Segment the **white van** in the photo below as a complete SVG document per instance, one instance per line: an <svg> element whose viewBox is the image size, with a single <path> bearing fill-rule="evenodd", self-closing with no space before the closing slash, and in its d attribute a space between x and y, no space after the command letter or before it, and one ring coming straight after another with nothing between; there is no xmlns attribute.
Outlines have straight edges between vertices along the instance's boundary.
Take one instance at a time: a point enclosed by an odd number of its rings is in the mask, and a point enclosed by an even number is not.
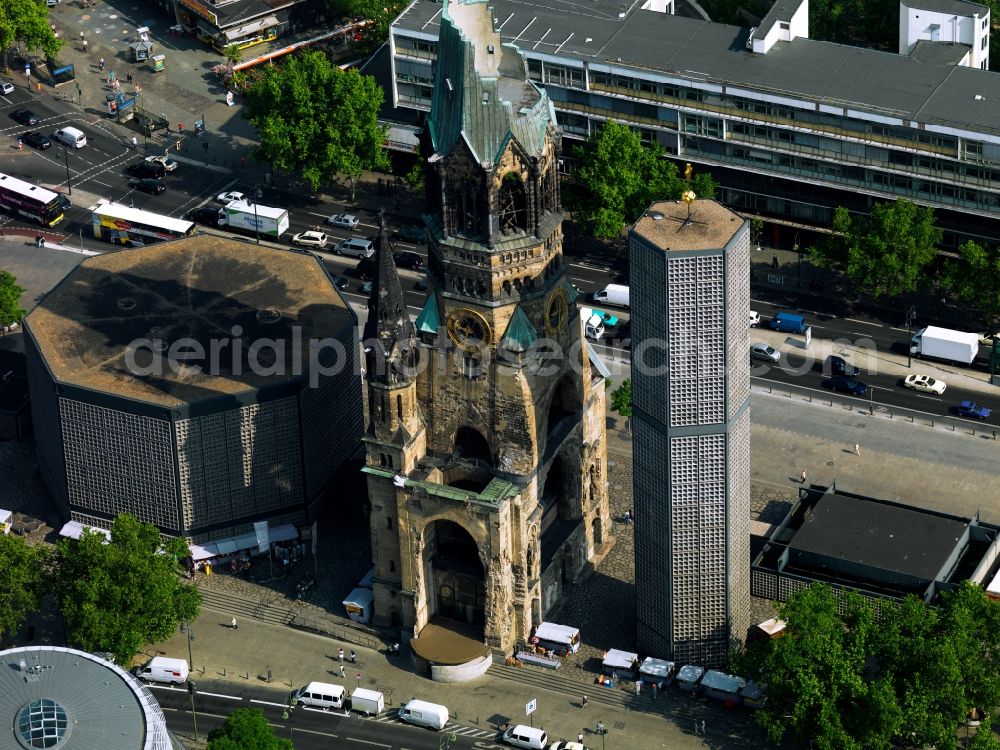
<svg viewBox="0 0 1000 750"><path fill-rule="evenodd" d="M357 237L353 237L341 241L334 247L334 253L338 255L345 255L360 258L371 258L374 254L374 244L369 240Z"/></svg>
<svg viewBox="0 0 1000 750"><path fill-rule="evenodd" d="M405 722L438 730L443 729L448 722L449 712L446 706L415 699L410 701L399 710L399 718Z"/></svg>
<svg viewBox="0 0 1000 750"><path fill-rule="evenodd" d="M52 138L70 147L77 148L84 148L87 144L87 139L85 134L80 130L76 128L67 126L54 132Z"/></svg>
<svg viewBox="0 0 1000 750"><path fill-rule="evenodd" d="M371 715L378 716L384 709L384 697L382 693L372 690L360 688L356 688L351 695L351 708L355 711L367 715Z"/></svg>
<svg viewBox="0 0 1000 750"><path fill-rule="evenodd" d="M187 681L189 673L189 666L185 660L158 656L151 659L144 665L135 668L134 675L148 682L160 682L172 684L181 684Z"/></svg>
<svg viewBox="0 0 1000 750"><path fill-rule="evenodd" d="M606 304L615 305L628 309L630 306L629 301L630 291L628 286L615 284L610 284L593 294L594 301Z"/></svg>
<svg viewBox="0 0 1000 750"><path fill-rule="evenodd" d="M339 685L314 681L299 690L296 695L297 700L304 705L328 710L332 708L339 709L343 707L346 693L345 689Z"/></svg>
<svg viewBox="0 0 1000 750"><path fill-rule="evenodd" d="M515 747L522 748L526 750L545 750L547 742L547 734L541 729L523 725L517 725L506 730L501 737L502 741Z"/></svg>

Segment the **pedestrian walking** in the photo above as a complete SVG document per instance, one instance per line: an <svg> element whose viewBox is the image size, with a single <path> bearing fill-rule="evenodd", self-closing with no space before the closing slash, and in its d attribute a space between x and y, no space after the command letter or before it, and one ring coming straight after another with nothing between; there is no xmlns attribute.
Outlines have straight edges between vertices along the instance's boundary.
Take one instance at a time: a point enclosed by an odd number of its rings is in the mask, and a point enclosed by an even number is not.
<svg viewBox="0 0 1000 750"><path fill-rule="evenodd" d="M588 699L586 695L583 695L582 698L581 703L581 707L585 709L586 708L587 708L588 703Z"/></svg>
<svg viewBox="0 0 1000 750"><path fill-rule="evenodd" d="M37 248L41 247L41 235L39 234L40 235L36 235L35 241L36 245L36 249Z"/></svg>
<svg viewBox="0 0 1000 750"><path fill-rule="evenodd" d="M88 46L88 42L85 38L82 42L82 47L84 52L86 53Z"/></svg>
<svg viewBox="0 0 1000 750"><path fill-rule="evenodd" d="M19 137L17 143L17 149L22 150L24 146L23 141L23 139Z"/></svg>
<svg viewBox="0 0 1000 750"><path fill-rule="evenodd" d="M635 683L635 692L636 696L642 695L641 694L641 680L636 680Z"/></svg>
<svg viewBox="0 0 1000 750"><path fill-rule="evenodd" d="M657 698L658 688L658 683L654 682L653 681L651 688L652 697L654 700Z"/></svg>
<svg viewBox="0 0 1000 750"><path fill-rule="evenodd" d="M137 139L134 135L131 139L131 143L133 150L137 150Z"/></svg>
<svg viewBox="0 0 1000 750"><path fill-rule="evenodd" d="M105 61L103 57L99 59L99 72L103 72Z"/></svg>
<svg viewBox="0 0 1000 750"><path fill-rule="evenodd" d="M339 670L339 676L343 678L343 677L347 676L345 674L345 669L344 665L340 665Z"/></svg>
<svg viewBox="0 0 1000 750"><path fill-rule="evenodd" d="M233 615L230 625L231 629L238 629L238 624L236 619Z"/></svg>
<svg viewBox="0 0 1000 750"><path fill-rule="evenodd" d="M805 470L802 470L802 471L800 475L800 482L801 484L805 484L807 478L807 474Z"/></svg>
<svg viewBox="0 0 1000 750"><path fill-rule="evenodd" d="M45 240L44 236L39 236L39 247L44 249L45 245Z"/></svg>
<svg viewBox="0 0 1000 750"><path fill-rule="evenodd" d="M854 446L854 451L855 455L860 456L860 446L857 442Z"/></svg>
<svg viewBox="0 0 1000 750"><path fill-rule="evenodd" d="M343 662L344 660L344 652L343 648L339 648L338 653L338 655L339 661Z"/></svg>
<svg viewBox="0 0 1000 750"><path fill-rule="evenodd" d="M354 650L350 650L350 659L351 663L355 664L357 663L357 659L356 654Z"/></svg>
<svg viewBox="0 0 1000 750"><path fill-rule="evenodd" d="M596 724L596 726L595 733L599 735L603 734L604 732L604 726L602 721L598 720Z"/></svg>
<svg viewBox="0 0 1000 750"><path fill-rule="evenodd" d="M79 33L79 37L82 42L84 40L85 34L84 30L81 30Z"/></svg>
<svg viewBox="0 0 1000 750"><path fill-rule="evenodd" d="M701 733L704 735L706 732L706 720L702 719L701 724Z"/></svg>

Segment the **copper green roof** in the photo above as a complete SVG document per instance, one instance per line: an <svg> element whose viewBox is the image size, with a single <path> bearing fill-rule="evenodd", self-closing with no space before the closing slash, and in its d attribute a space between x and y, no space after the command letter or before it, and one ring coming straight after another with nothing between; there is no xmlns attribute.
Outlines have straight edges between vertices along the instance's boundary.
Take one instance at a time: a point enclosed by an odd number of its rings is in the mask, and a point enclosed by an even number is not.
<svg viewBox="0 0 1000 750"><path fill-rule="evenodd" d="M568 296L568 302L571 304L577 300L582 295L573 284L569 280L564 278L564 283Z"/></svg>
<svg viewBox="0 0 1000 750"><path fill-rule="evenodd" d="M449 155L461 139L465 142L478 162L486 168L495 165L512 138L530 156L542 154L549 123L555 123L554 107L545 92L528 79L525 63L515 45L502 44L499 32L495 30L492 12L485 0L444 0L435 71L435 83L428 126L435 154L443 156Z"/></svg>
<svg viewBox="0 0 1000 750"><path fill-rule="evenodd" d="M429 333L435 335L437 334L441 325L441 320L436 292L431 292L428 296L423 308L417 318L415 322L416 329L418 333Z"/></svg>
<svg viewBox="0 0 1000 750"><path fill-rule="evenodd" d="M431 495L462 502L468 502L493 508L499 508L508 499L517 495L519 491L511 482L497 478L492 479L482 492L477 493L450 486L425 481L406 478L403 482L402 487L421 488ZM391 470L370 466L366 466L361 469L362 473L368 474L385 478L395 478L398 474Z"/></svg>
<svg viewBox="0 0 1000 750"><path fill-rule="evenodd" d="M518 305L509 323L505 333L500 343L501 347L515 353L522 353L528 350L533 343L538 339L537 331L519 305Z"/></svg>

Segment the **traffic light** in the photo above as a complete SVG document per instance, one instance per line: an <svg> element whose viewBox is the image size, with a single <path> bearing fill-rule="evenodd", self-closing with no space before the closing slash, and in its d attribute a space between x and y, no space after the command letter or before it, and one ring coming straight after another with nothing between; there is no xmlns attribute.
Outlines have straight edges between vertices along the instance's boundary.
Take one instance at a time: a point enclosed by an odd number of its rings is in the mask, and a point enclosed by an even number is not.
<svg viewBox="0 0 1000 750"><path fill-rule="evenodd" d="M193 681L189 680L187 683L187 689L189 694L193 696L197 693L197 686Z"/></svg>

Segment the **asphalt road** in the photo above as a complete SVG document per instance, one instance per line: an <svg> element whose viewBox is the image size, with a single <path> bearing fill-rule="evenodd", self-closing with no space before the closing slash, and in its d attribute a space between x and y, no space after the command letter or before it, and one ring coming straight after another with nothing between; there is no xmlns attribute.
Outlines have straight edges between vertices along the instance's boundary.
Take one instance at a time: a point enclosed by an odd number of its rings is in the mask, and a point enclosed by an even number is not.
<svg viewBox="0 0 1000 750"><path fill-rule="evenodd" d="M223 683L213 686L207 683L200 687L196 699L197 719L199 734L206 735L236 709L241 707L261 709L279 737L294 737L295 746L300 750L325 750L330 747L364 746L389 750L439 750L445 737L455 736L448 747L458 750L488 750L505 747L496 741L497 731L490 727L474 727L450 722L442 732L412 726L399 721L396 717L398 706L389 707L378 717L366 717L343 711L325 711L299 706L292 710L288 719L283 718L287 693L262 686L247 686L235 691L232 685ZM193 725L189 698L187 690L151 684L154 695L164 710L168 726L174 732L192 733Z"/></svg>

